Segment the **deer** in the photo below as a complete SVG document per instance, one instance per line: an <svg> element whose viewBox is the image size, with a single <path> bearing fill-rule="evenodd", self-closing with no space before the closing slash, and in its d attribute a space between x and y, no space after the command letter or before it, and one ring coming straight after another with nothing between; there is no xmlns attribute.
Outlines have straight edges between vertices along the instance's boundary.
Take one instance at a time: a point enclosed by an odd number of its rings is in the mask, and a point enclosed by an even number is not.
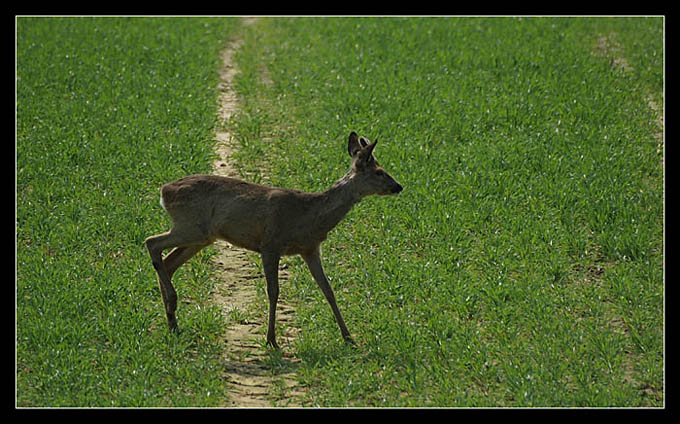
<svg viewBox="0 0 680 424"><path fill-rule="evenodd" d="M378 141L371 142L351 131L347 147L351 162L350 170L325 191L313 193L292 189L272 187L216 175L190 175L163 185L160 190L160 203L172 220L171 231L149 237L144 241L157 274L169 330L178 331L176 316L177 296L171 280L177 269L204 248L218 239L224 240L235 246L259 253L266 281L266 290L269 303L266 344L278 350L275 333L276 309L279 294L278 267L282 256L300 254L311 274L330 306L343 338L348 343L355 345L336 303L335 295L323 270L321 258L321 243L325 241L328 234L360 200L370 195L393 195L401 192L404 188L379 165L373 153ZM163 250L173 249L163 258Z"/></svg>

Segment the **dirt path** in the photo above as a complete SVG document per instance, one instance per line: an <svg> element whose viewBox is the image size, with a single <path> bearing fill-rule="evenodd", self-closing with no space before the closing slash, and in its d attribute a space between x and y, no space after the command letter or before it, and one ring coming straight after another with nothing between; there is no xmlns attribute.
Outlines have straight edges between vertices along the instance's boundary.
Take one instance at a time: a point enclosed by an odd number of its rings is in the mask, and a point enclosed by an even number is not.
<svg viewBox="0 0 680 424"><path fill-rule="evenodd" d="M223 335L224 349L223 358L225 364L224 377L232 384L225 407L244 407L300 406L301 391L295 378L295 369L300 361L288 353L286 347L294 336L295 331L290 324L294 320L293 309L280 301L277 308L277 327L279 344L283 347L282 352L272 352L265 346L266 316L256 304L256 285L263 284L264 277L260 267L245 251L220 240L213 245L219 253L212 259L219 280L212 300L218 305L229 324L227 332ZM216 152L219 158L213 163L214 174L241 178L232 163L231 156L234 149L234 141L225 124L238 110L238 99L232 88L233 81L238 72L232 61L234 53L241 45L241 39L232 39L222 52L222 68L220 72L219 95L219 126L216 136ZM279 277L283 286L288 275L281 269ZM243 19L243 25L251 25L255 19ZM279 331L279 323L283 325L283 331Z"/></svg>
<svg viewBox="0 0 680 424"><path fill-rule="evenodd" d="M623 54L623 49L617 40L618 36L615 32L610 32L612 33L600 35L596 40L594 51L596 55L610 60L612 65L619 68L628 73L633 72L633 68ZM660 164L663 169L664 163L664 114L663 105L656 102L650 92L646 96L648 107L654 112L655 122L657 129L654 134L657 141L656 153L660 155ZM659 401L663 401L663 392L653 388L646 384L642 385L635 382L637 375L632 358L620 364L624 371L624 380L628 384L639 387L648 396L653 396ZM611 328L618 332L625 334L630 332L623 319L618 313L612 313L611 322Z"/></svg>
<svg viewBox="0 0 680 424"><path fill-rule="evenodd" d="M597 56L609 59L612 65L621 69L626 72L633 72L633 68L628 61L623 55L623 49L617 40L618 36L614 31L608 34L603 34L596 38L596 42L594 48L594 52ZM663 105L654 100L652 94L646 94L648 106L654 113L657 130L654 135L657 141L657 152L660 156L661 165L663 166L664 154L664 114Z"/></svg>

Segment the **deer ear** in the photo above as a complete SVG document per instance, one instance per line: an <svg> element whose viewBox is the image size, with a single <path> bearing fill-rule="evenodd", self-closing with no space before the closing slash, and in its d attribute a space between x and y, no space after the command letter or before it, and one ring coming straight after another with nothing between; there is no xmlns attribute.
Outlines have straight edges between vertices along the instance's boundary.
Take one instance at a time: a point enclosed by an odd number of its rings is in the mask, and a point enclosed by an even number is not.
<svg viewBox="0 0 680 424"><path fill-rule="evenodd" d="M377 144L378 140L376 139L374 142L367 145L364 150L365 150L366 154L367 162L372 156L373 150L374 150Z"/></svg>
<svg viewBox="0 0 680 424"><path fill-rule="evenodd" d="M361 150L363 146L360 143L358 135L354 132L352 132L349 136L348 146L348 150L350 157L354 157L355 156L357 152Z"/></svg>
<svg viewBox="0 0 680 424"><path fill-rule="evenodd" d="M366 138L362 136L363 137L359 137L359 142L361 146L361 148L365 148L369 143L369 142Z"/></svg>

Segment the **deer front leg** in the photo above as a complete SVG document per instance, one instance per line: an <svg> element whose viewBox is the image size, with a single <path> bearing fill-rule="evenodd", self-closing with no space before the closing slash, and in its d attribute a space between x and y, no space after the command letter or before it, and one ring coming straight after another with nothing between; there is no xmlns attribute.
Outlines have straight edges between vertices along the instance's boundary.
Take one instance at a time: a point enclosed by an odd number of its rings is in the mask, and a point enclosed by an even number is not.
<svg viewBox="0 0 680 424"><path fill-rule="evenodd" d="M261 256L266 280L266 285L269 302L269 316L267 333L266 337L267 343L276 349L280 348L276 342L275 332L276 310L279 292L278 275L278 268L280 257L280 255L276 253L265 253L263 252Z"/></svg>
<svg viewBox="0 0 680 424"><path fill-rule="evenodd" d="M333 291L323 270L321 262L320 247L319 246L311 252L302 255L313 277L330 305L342 335L345 341L355 345L346 326L339 309L338 309Z"/></svg>

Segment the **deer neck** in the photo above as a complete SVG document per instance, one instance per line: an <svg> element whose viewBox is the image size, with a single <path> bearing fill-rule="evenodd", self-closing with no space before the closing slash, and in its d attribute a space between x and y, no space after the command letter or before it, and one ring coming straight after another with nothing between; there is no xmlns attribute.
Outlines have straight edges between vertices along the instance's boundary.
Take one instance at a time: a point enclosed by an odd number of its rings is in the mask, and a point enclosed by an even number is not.
<svg viewBox="0 0 680 424"><path fill-rule="evenodd" d="M331 187L320 195L320 208L317 217L320 226L327 232L336 226L344 217L349 212L353 206L361 200L361 196L357 191L352 178L353 174L351 171L339 180Z"/></svg>

